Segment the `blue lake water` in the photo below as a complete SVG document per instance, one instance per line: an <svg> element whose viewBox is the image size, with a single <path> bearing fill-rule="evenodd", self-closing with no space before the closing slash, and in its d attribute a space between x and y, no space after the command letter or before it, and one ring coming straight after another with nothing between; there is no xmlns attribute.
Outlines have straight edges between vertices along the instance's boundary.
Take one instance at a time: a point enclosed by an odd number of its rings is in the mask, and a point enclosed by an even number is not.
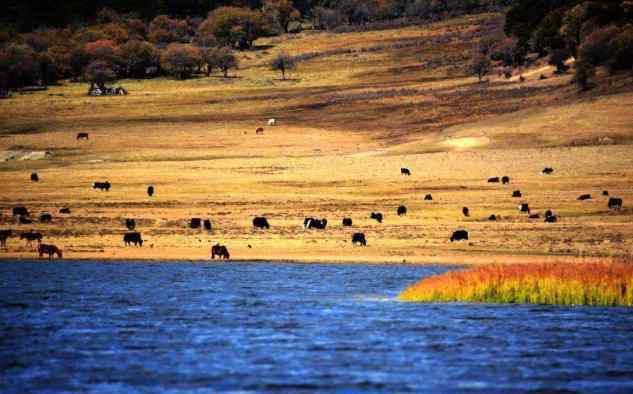
<svg viewBox="0 0 633 394"><path fill-rule="evenodd" d="M633 393L633 309L613 308L439 304L432 305L403 303L393 300L402 289L423 277L447 271L451 267L388 265L349 265L156 263L0 262L0 393L60 392L104 393L317 392L409 392L534 393L546 390L589 393Z"/></svg>

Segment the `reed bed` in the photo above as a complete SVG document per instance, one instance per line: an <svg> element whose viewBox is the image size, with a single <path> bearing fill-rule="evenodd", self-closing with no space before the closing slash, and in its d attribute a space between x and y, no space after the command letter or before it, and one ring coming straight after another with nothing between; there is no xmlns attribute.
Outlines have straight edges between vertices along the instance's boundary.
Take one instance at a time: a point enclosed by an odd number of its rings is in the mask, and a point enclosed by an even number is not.
<svg viewBox="0 0 633 394"><path fill-rule="evenodd" d="M451 272L427 278L406 289L398 298L403 301L424 302L457 302L571 305L611 306L633 306L633 264L615 260L604 262L492 265L483 266L464 271Z"/></svg>

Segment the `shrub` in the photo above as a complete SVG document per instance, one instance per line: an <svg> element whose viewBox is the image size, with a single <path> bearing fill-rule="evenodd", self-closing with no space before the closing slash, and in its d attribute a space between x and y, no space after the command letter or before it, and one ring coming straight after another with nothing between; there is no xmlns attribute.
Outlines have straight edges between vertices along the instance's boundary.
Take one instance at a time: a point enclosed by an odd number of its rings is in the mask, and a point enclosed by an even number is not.
<svg viewBox="0 0 633 394"><path fill-rule="evenodd" d="M272 70L279 71L282 73L282 79L284 80L286 79L285 75L287 71L292 70L296 68L296 62L294 58L284 53L280 53L272 60L271 65Z"/></svg>
<svg viewBox="0 0 633 394"><path fill-rule="evenodd" d="M160 63L163 69L177 78L184 79L191 77L195 69L201 62L201 52L196 48L188 45L172 43L162 53L160 57Z"/></svg>

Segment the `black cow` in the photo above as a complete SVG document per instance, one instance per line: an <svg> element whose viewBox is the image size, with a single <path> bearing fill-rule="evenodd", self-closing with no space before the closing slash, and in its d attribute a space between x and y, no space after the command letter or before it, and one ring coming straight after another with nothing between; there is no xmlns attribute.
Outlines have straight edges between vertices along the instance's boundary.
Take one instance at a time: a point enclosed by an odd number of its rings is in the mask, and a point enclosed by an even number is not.
<svg viewBox="0 0 633 394"><path fill-rule="evenodd" d="M212 229L212 224L210 220L209 219L205 219L203 222L204 229L208 231L211 231Z"/></svg>
<svg viewBox="0 0 633 394"><path fill-rule="evenodd" d="M2 229L4 230L0 230L0 247L6 249L7 249L7 239L12 236L13 233L11 229Z"/></svg>
<svg viewBox="0 0 633 394"><path fill-rule="evenodd" d="M367 242L364 233L354 233L352 237L352 244L353 246L357 244L359 245L366 246L367 246Z"/></svg>
<svg viewBox="0 0 633 394"><path fill-rule="evenodd" d="M39 177L37 173L31 173L30 178L30 180L34 182L38 182L39 181Z"/></svg>
<svg viewBox="0 0 633 394"><path fill-rule="evenodd" d="M61 208L59 211L59 213L64 214L70 214L71 212L70 208Z"/></svg>
<svg viewBox="0 0 633 394"><path fill-rule="evenodd" d="M102 191L109 191L110 187L111 189L111 184L107 181L103 182L94 182L93 184L93 188L95 189L99 189Z"/></svg>
<svg viewBox="0 0 633 394"><path fill-rule="evenodd" d="M78 133L76 137L76 140L80 140L83 139L88 140L89 138L89 134L87 133Z"/></svg>
<svg viewBox="0 0 633 394"><path fill-rule="evenodd" d="M201 219L199 218L191 218L189 226L192 229L197 229L201 227L202 223Z"/></svg>
<svg viewBox="0 0 633 394"><path fill-rule="evenodd" d="M558 219L556 215L550 215L552 216L547 216L545 219L545 223L557 223Z"/></svg>
<svg viewBox="0 0 633 394"><path fill-rule="evenodd" d="M545 213L545 217L548 218L546 217L550 217L554 215L551 209L550 211L549 208Z"/></svg>
<svg viewBox="0 0 633 394"><path fill-rule="evenodd" d="M463 230L459 230L454 232L450 238L450 241L453 242L458 241L469 240L469 235L467 231Z"/></svg>
<svg viewBox="0 0 633 394"><path fill-rule="evenodd" d="M515 190L512 195L513 198L518 198L522 197L522 194L520 190Z"/></svg>
<svg viewBox="0 0 633 394"><path fill-rule="evenodd" d="M401 175L411 176L411 171L407 168L401 168Z"/></svg>
<svg viewBox="0 0 633 394"><path fill-rule="evenodd" d="M327 219L324 218L320 220L319 219L311 218L305 218L304 223L304 228L307 229L312 229L325 230L325 229L327 225Z"/></svg>
<svg viewBox="0 0 633 394"><path fill-rule="evenodd" d="M130 218L126 218L125 221L125 226L130 230L134 230L136 226L136 224L135 219Z"/></svg>
<svg viewBox="0 0 633 394"><path fill-rule="evenodd" d="M154 192L155 191L154 186L150 186L152 185L148 186L147 191L148 196L151 197L153 196Z"/></svg>
<svg viewBox="0 0 633 394"><path fill-rule="evenodd" d="M263 135L264 133L264 128L260 127L256 129L256 135Z"/></svg>
<svg viewBox="0 0 633 394"><path fill-rule="evenodd" d="M529 205L528 203L521 203L518 208L521 213L526 213L530 214L530 210Z"/></svg>
<svg viewBox="0 0 633 394"><path fill-rule="evenodd" d="M584 194L580 196L579 196L577 200L582 201L589 200L593 199L592 198L590 194Z"/></svg>
<svg viewBox="0 0 633 394"><path fill-rule="evenodd" d="M505 184L509 184L510 182L510 178L507 176L503 176L502 179L502 183Z"/></svg>
<svg viewBox="0 0 633 394"><path fill-rule="evenodd" d="M263 229L269 229L270 227L268 220L264 217L255 217L252 222L254 227L256 228Z"/></svg>
<svg viewBox="0 0 633 394"><path fill-rule="evenodd" d="M26 207L22 206L12 207L12 215L15 216L29 216L29 213Z"/></svg>
<svg viewBox="0 0 633 394"><path fill-rule="evenodd" d="M493 214L489 216L489 221L497 221L497 219L498 219L496 215Z"/></svg>
<svg viewBox="0 0 633 394"><path fill-rule="evenodd" d="M38 246L38 250L39 256L40 258L44 256L46 253L48 256L49 260L52 260L55 254L60 259L63 257L62 250L58 248L58 247L54 245L45 244L41 244Z"/></svg>
<svg viewBox="0 0 633 394"><path fill-rule="evenodd" d="M18 224L32 224L32 220L29 218L25 216L19 216Z"/></svg>
<svg viewBox="0 0 633 394"><path fill-rule="evenodd" d="M379 223L382 223L383 219L383 217L382 213L376 212L372 212L370 216L370 219L374 219L375 220Z"/></svg>
<svg viewBox="0 0 633 394"><path fill-rule="evenodd" d="M623 204L623 200L620 198L610 198L608 204L609 209L619 210L622 209Z"/></svg>
<svg viewBox="0 0 633 394"><path fill-rule="evenodd" d="M498 177L493 177L488 179L488 183L498 183L500 182L500 178Z"/></svg>
<svg viewBox="0 0 633 394"><path fill-rule="evenodd" d="M221 259L226 259L226 260L230 259L230 255L228 250L226 246L218 244L215 244L211 249L211 256L213 260L217 256Z"/></svg>
<svg viewBox="0 0 633 394"><path fill-rule="evenodd" d="M351 218L344 218L342 221L342 225L345 227L350 227L354 224L353 223Z"/></svg>
<svg viewBox="0 0 633 394"><path fill-rule="evenodd" d="M609 196L609 192L608 190L604 190L602 193L603 196Z"/></svg>
<svg viewBox="0 0 633 394"><path fill-rule="evenodd" d="M42 242L43 237L41 233L30 231L32 232L25 232L20 234L20 238L22 241L22 239L26 240L26 246L32 245L33 240L38 242L38 244Z"/></svg>
<svg viewBox="0 0 633 394"><path fill-rule="evenodd" d="M398 217L399 216L405 216L407 213L407 208L404 206L399 206L397 210Z"/></svg>
<svg viewBox="0 0 633 394"><path fill-rule="evenodd" d="M542 174L547 175L549 175L553 173L554 171L554 169L549 167L547 167L542 170Z"/></svg>
<svg viewBox="0 0 633 394"><path fill-rule="evenodd" d="M470 212L468 207L463 207L462 211L464 216L466 217L470 217Z"/></svg>
<svg viewBox="0 0 633 394"><path fill-rule="evenodd" d="M124 235L123 239L125 246L130 246L132 243L136 246L142 247L144 241L143 240L140 233L138 232L129 232Z"/></svg>
<svg viewBox="0 0 633 394"><path fill-rule="evenodd" d="M431 194L427 194L424 199L426 201L433 201L433 198Z"/></svg>
<svg viewBox="0 0 633 394"><path fill-rule="evenodd" d="M52 222L52 215L47 213L41 214L39 219L41 223L48 223Z"/></svg>

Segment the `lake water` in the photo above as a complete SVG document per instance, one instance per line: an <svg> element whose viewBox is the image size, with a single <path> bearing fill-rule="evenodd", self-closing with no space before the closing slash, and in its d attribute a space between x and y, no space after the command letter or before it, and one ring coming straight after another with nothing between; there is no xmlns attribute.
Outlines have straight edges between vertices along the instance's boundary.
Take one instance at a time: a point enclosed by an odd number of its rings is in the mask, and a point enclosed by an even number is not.
<svg viewBox="0 0 633 394"><path fill-rule="evenodd" d="M546 389L564 392L633 393L633 309L611 308L439 304L431 305L395 302L394 297L408 285L426 276L447 271L450 267L388 265L352 265L144 263L11 262L0 264L0 393L59 392L106 393L315 392L416 392L529 393Z"/></svg>

